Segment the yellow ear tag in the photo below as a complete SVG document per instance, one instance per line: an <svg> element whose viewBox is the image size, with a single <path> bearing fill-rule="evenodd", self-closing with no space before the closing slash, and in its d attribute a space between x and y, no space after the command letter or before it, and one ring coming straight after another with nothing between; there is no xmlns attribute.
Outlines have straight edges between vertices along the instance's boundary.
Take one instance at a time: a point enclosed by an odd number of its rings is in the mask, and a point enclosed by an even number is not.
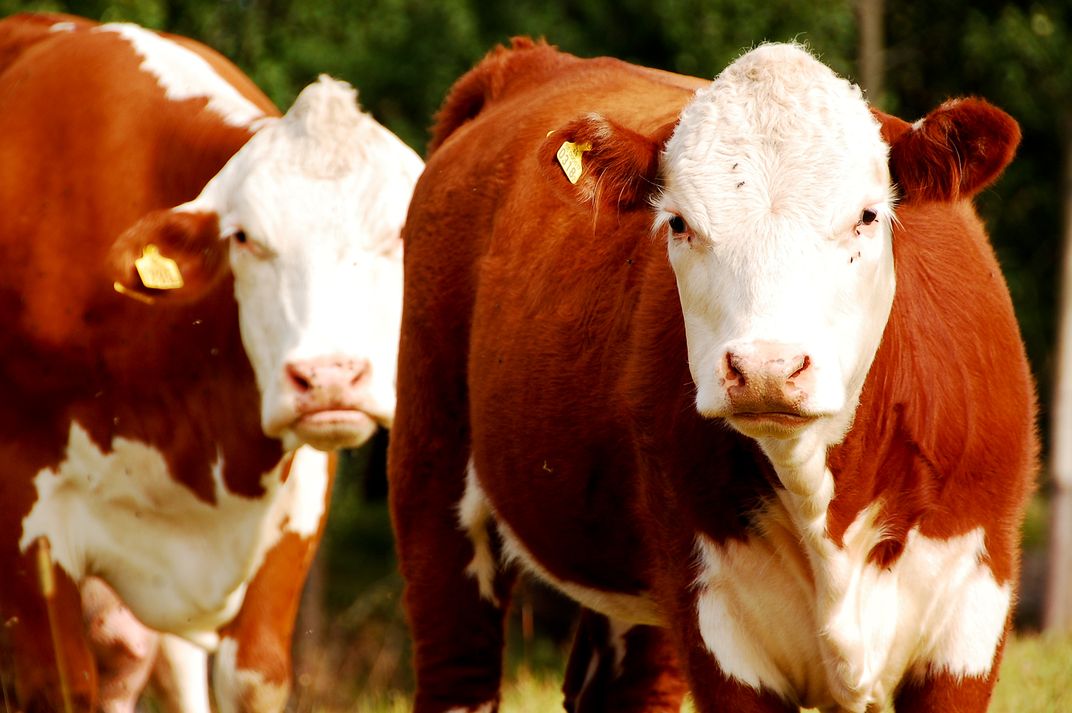
<svg viewBox="0 0 1072 713"><path fill-rule="evenodd" d="M154 244L149 244L144 249L143 255L135 261L135 267L143 285L151 289L168 290L180 288L185 284L177 263L173 260L162 255Z"/></svg>
<svg viewBox="0 0 1072 713"><path fill-rule="evenodd" d="M581 144L565 141L560 147L556 153L556 157L565 174L572 184L577 183L583 171L582 156L584 152L591 150L592 146L587 142Z"/></svg>

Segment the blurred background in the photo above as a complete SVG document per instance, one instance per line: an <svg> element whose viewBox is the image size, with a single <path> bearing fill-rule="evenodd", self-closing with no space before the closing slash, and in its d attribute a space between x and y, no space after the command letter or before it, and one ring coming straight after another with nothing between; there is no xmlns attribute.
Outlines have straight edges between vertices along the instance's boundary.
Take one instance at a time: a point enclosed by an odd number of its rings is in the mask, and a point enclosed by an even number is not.
<svg viewBox="0 0 1072 713"><path fill-rule="evenodd" d="M1020 122L1024 136L1019 155L999 183L977 199L1010 286L1038 384L1044 464L1025 534L1025 581L1017 623L1024 632L1042 627L1050 504L1055 489L1050 454L1058 433L1051 429L1057 369L1062 241L1072 157L1072 3L945 0L887 3L882 0L828 0L819 4L779 0L511 0L76 0L68 2L0 0L0 15L29 10L64 11L104 21L129 21L199 39L237 63L284 111L301 88L323 71L356 85L363 107L423 155L434 114L451 83L495 45L521 33L542 38L580 56L610 55L635 63L710 78L742 51L763 40L804 42L835 70L861 84L872 104L912 121L951 96L978 95L1000 105ZM344 457L325 545L309 585L297 638L297 708L307 701L353 700L353 685L365 693L409 688L407 633L399 611L400 580L395 572L383 477L386 438L380 437L369 447ZM561 651L570 634L571 606L531 582L519 592L510 624L516 630L509 660L530 668L561 666Z"/></svg>

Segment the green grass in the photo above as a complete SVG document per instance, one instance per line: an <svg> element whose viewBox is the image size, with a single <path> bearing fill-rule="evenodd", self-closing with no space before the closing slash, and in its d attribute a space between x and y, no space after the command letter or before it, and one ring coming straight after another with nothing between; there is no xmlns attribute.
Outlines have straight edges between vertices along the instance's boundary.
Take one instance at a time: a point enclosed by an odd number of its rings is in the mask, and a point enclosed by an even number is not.
<svg viewBox="0 0 1072 713"><path fill-rule="evenodd" d="M1008 645L999 681L989 713L1057 713L1072 712L1072 635L1063 637L1041 636L1022 636L1014 638ZM522 666L504 685L504 698L500 713L544 713L561 710L560 679L549 673L533 673ZM346 713L408 713L411 699L402 691L360 698ZM683 711L692 711L691 706L685 705ZM319 713L342 713L324 710Z"/></svg>

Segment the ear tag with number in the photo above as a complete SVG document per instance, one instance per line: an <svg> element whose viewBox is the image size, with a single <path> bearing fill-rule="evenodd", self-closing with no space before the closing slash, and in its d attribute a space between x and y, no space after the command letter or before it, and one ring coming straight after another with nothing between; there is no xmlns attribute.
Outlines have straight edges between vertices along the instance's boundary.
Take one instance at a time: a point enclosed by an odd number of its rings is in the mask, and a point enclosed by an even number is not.
<svg viewBox="0 0 1072 713"><path fill-rule="evenodd" d="M565 174L572 184L577 183L583 171L582 156L584 152L591 150L592 146L589 142L581 143L575 143L565 140L556 153L556 157Z"/></svg>
<svg viewBox="0 0 1072 713"><path fill-rule="evenodd" d="M151 289L168 290L181 288L185 283L177 263L173 260L162 255L154 244L149 244L144 249L143 255L135 261L135 268L144 286Z"/></svg>

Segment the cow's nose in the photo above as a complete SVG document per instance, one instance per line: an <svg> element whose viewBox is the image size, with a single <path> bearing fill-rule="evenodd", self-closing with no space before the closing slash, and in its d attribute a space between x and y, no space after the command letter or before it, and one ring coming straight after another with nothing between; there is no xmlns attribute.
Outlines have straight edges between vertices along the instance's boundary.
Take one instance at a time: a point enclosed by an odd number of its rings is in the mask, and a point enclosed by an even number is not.
<svg viewBox="0 0 1072 713"><path fill-rule="evenodd" d="M315 358L291 361L286 364L285 369L289 385L296 392L303 395L324 394L343 396L358 389L369 373L370 367L368 359L333 357L319 357Z"/></svg>
<svg viewBox="0 0 1072 713"><path fill-rule="evenodd" d="M796 345L762 342L727 350L723 364L723 379L730 401L736 409L755 411L797 411L812 388L812 360L804 349Z"/></svg>

